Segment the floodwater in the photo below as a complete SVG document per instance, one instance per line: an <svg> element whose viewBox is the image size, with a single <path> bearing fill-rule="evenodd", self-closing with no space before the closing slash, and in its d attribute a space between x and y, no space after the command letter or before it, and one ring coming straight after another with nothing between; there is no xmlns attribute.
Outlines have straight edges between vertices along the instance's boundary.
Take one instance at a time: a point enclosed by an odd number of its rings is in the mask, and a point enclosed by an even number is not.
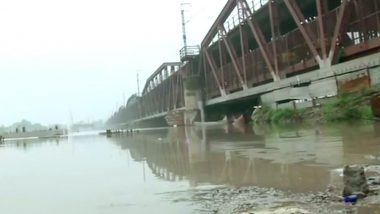
<svg viewBox="0 0 380 214"><path fill-rule="evenodd" d="M110 138L99 135L95 132L72 135L65 139L53 140L40 140L8 141L0 146L0 212L9 214L40 213L90 214L103 213L198 213L210 211L197 196L199 192L210 191L223 187L238 188L252 187L269 188L291 194L306 194L324 191L333 180L332 171L346 164L380 164L380 124L346 124L323 126L266 127L252 126L243 128L227 127L207 127L167 128L141 131L133 136L114 136ZM358 208L357 213L373 213L380 208L378 205L368 205ZM269 199L275 203L276 197Z"/></svg>

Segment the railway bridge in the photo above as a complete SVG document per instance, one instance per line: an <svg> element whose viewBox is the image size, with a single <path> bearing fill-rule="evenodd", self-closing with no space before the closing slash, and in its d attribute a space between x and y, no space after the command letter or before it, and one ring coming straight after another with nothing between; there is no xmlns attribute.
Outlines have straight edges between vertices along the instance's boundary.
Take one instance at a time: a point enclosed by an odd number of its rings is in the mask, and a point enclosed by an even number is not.
<svg viewBox="0 0 380 214"><path fill-rule="evenodd" d="M182 123L190 123L195 120L215 120L226 114L240 113L251 110L253 106L262 104L279 107L286 107L297 101L306 101L301 105L310 105L310 99L335 96L342 90L355 90L380 84L380 1L374 0L228 0L226 4L199 46L184 47L180 52L181 62L163 63L146 82L144 92L131 104L124 107L110 119L120 118L121 112L134 112L128 121L148 121L168 119L175 121L183 119Z"/></svg>

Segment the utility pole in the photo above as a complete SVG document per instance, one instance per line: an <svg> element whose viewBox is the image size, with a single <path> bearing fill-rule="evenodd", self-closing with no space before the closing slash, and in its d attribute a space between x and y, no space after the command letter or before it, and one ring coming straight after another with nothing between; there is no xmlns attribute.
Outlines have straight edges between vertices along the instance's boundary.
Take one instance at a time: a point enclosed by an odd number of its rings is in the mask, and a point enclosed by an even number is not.
<svg viewBox="0 0 380 214"><path fill-rule="evenodd" d="M182 23L183 39L185 53L187 53L187 41L186 28L185 11L184 6L188 5L192 5L189 3L181 3L181 11Z"/></svg>

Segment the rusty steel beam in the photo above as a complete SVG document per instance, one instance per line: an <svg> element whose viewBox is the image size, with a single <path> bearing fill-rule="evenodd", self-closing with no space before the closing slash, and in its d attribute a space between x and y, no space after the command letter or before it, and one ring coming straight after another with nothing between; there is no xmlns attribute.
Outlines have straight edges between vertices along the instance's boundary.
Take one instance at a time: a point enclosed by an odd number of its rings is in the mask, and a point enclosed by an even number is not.
<svg viewBox="0 0 380 214"><path fill-rule="evenodd" d="M206 88L206 98L208 98L209 91L208 82L209 81L207 70L207 66L205 58L205 54L202 52L200 52L200 54L203 60L202 59L203 63L202 62L203 66L203 72L204 80Z"/></svg>
<svg viewBox="0 0 380 214"><path fill-rule="evenodd" d="M356 45L348 47L347 46L344 50L345 55L348 56L352 56L352 55L360 53L366 50L377 49L375 48L380 48L380 37L377 38L373 39L372 39L360 45Z"/></svg>
<svg viewBox="0 0 380 214"><path fill-rule="evenodd" d="M232 11L233 11L236 5L236 0L228 0L225 6L222 10L221 12L212 26L204 39L201 44L201 47L208 47L208 45L212 40L217 33L218 29L217 29L219 25L224 23L227 19Z"/></svg>
<svg viewBox="0 0 380 214"><path fill-rule="evenodd" d="M339 12L333 35L331 41L330 49L328 59L330 63L331 64L334 59L334 57L336 54L336 48L340 41L337 41L339 35L340 36L344 30L345 32L348 25L348 21L350 13L352 7L350 6L351 2L351 0L343 0L341 5L339 9Z"/></svg>
<svg viewBox="0 0 380 214"><path fill-rule="evenodd" d="M322 61L320 56L314 44L313 43L313 38L312 40L313 35L308 28L304 26L305 22L305 18L295 0L284 0L285 3L289 11L301 33L306 42L306 43L314 57L321 66L322 62Z"/></svg>
<svg viewBox="0 0 380 214"><path fill-rule="evenodd" d="M362 35L364 35L364 42L369 40L369 34L368 36L367 26L364 22L363 17L364 17L367 15L363 13L363 3L358 3L357 1L353 1L354 6L356 14L358 15L360 28L362 29L359 29L363 32L366 32Z"/></svg>
<svg viewBox="0 0 380 214"><path fill-rule="evenodd" d="M225 81L224 74L224 69L222 65L223 65L223 57L224 59L223 55L224 55L223 53L221 39L219 39L218 44L219 56L220 68L221 78L221 82L223 85L223 87L225 87L224 85Z"/></svg>
<svg viewBox="0 0 380 214"><path fill-rule="evenodd" d="M245 57L246 52L245 49L246 51L244 40L243 29L240 23L239 27L240 41L241 50L242 58L241 56L242 62L242 67L243 77L245 85L247 85L247 69Z"/></svg>
<svg viewBox="0 0 380 214"><path fill-rule="evenodd" d="M235 4L237 5L239 22L239 31L240 41L241 55L243 77L245 85L247 85L247 69L245 56L246 52L246 50L248 50L245 45L245 39L244 34L243 27L242 27L245 20L246 20L244 10L239 4Z"/></svg>
<svg viewBox="0 0 380 214"><path fill-rule="evenodd" d="M168 66L179 66L182 64L179 62L167 62L165 63L164 63L149 77L148 78L146 81L146 83L143 90L142 95L144 95L147 91L148 86L149 88L150 82L155 82L154 80L157 76L162 70L164 68ZM154 85L156 85L155 83Z"/></svg>
<svg viewBox="0 0 380 214"><path fill-rule="evenodd" d="M255 39L259 46L260 51L264 59L264 60L268 67L274 81L278 81L279 79L275 72L271 58L272 60L273 58L271 52L267 45L267 43L263 34L258 24L255 19L251 10L250 9L248 4L246 0L236 0L240 3L241 9L242 7L245 14L248 18L247 22L253 34Z"/></svg>
<svg viewBox="0 0 380 214"><path fill-rule="evenodd" d="M279 76L279 70L278 55L277 44L277 40L280 35L280 30L278 12L278 6L276 2L275 1L271 1L268 3L269 15L271 28L272 40L272 47L274 63L274 67L276 75Z"/></svg>
<svg viewBox="0 0 380 214"><path fill-rule="evenodd" d="M232 63L234 67L235 72L240 82L243 89L247 89L247 86L244 81L241 75L241 69L238 63L237 62L237 56L236 51L231 43L227 37L227 33L224 27L222 25L220 26L219 27L219 31L223 41L230 56Z"/></svg>
<svg viewBox="0 0 380 214"><path fill-rule="evenodd" d="M320 35L320 39L319 37L321 49L322 55L322 59L325 60L327 59L327 55L326 38L324 22L324 17L322 17L326 14L327 8L327 4L326 0L316 0L317 5L318 19L318 23Z"/></svg>
<svg viewBox="0 0 380 214"><path fill-rule="evenodd" d="M208 51L205 47L204 51L205 55L210 67L215 80L222 96L226 95L225 91L220 82L220 80L216 72L217 70L214 60L213 60L208 52Z"/></svg>

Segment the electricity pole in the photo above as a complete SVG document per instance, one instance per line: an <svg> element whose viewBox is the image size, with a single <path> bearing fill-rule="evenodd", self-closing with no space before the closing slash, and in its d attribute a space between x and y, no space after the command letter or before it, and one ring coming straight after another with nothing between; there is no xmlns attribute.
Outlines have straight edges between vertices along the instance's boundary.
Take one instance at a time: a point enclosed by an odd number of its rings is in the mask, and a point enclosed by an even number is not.
<svg viewBox="0 0 380 214"><path fill-rule="evenodd" d="M188 5L192 5L189 3L181 3L181 11L182 23L183 39L185 53L187 53L187 41L186 28L185 11L184 6Z"/></svg>

